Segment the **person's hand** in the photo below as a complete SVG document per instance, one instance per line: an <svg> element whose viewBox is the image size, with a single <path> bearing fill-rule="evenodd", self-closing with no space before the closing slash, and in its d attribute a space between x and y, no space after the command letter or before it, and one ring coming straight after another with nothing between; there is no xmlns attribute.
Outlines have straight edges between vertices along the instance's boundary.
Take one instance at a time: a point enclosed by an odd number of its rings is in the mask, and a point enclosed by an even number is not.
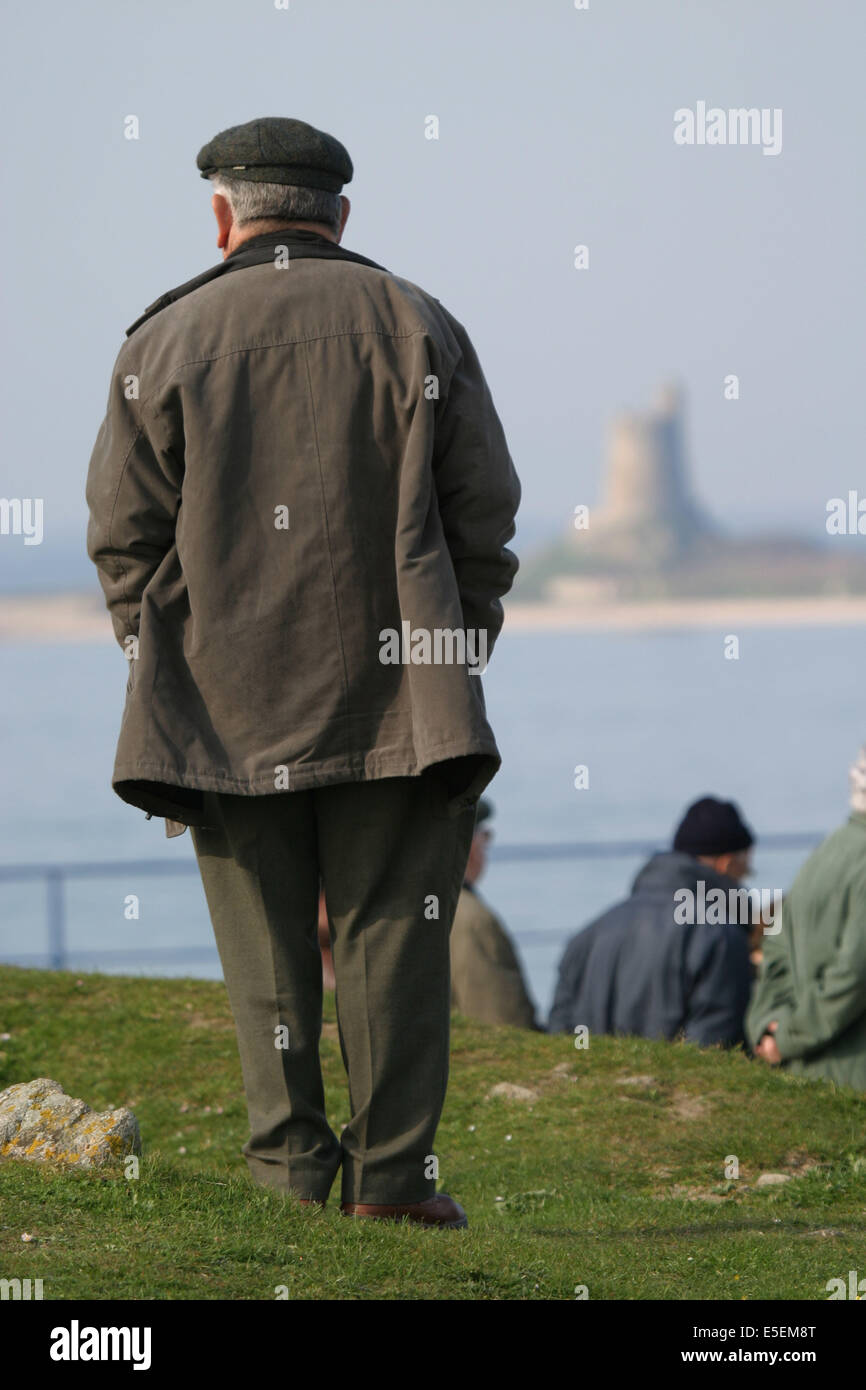
<svg viewBox="0 0 866 1390"><path fill-rule="evenodd" d="M778 1027L778 1021L769 1023L766 1031L755 1050L755 1054L770 1065L779 1065L782 1060L774 1035Z"/></svg>

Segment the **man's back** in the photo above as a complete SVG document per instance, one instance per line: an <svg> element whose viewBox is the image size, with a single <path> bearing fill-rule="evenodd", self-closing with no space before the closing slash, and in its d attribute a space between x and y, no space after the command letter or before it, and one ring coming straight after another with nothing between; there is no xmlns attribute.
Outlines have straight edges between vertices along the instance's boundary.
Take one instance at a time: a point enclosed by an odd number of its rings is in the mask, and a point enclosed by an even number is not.
<svg viewBox="0 0 866 1390"><path fill-rule="evenodd" d="M699 879L705 881L707 893L714 887L731 888L737 885L683 853L657 854L638 874L631 897L611 909L571 940L563 957L549 1026L550 1032L572 1031L579 1025L587 1026L591 1034L623 1034L672 1039L682 1032L687 1040L704 1044L740 1042L742 1035L742 1020L749 1000L748 936L742 926L677 922L675 894L680 889L696 890Z"/></svg>
<svg viewBox="0 0 866 1390"><path fill-rule="evenodd" d="M502 624L501 604L489 594L508 589L517 563L506 549L519 490L502 431L471 344L461 327L430 295L385 271L337 259L291 259L281 268L278 247L293 241L289 231L273 234L274 260L219 276L156 314L133 333L118 357L108 414L90 465L91 555L110 564L114 546L124 555L106 590L117 634L137 629L139 646L114 776L116 790L136 804L161 810L167 787L256 792L417 773L435 762L465 757L461 789L473 796L499 766L479 687L452 633L483 628L489 652ZM129 586L123 519L165 540L165 552L144 556L148 584ZM414 634L448 632L439 658ZM128 589L142 591L140 630Z"/></svg>
<svg viewBox="0 0 866 1390"><path fill-rule="evenodd" d="M478 359L463 329L432 297L340 244L351 205L340 190L354 175L350 154L335 137L295 118L264 117L221 131L198 152L196 167L210 183L222 263L161 296L127 332L88 473L88 552L97 565L117 638L132 660L112 785L123 799L166 820L168 835L190 826L238 1036L250 1133L243 1151L255 1181L324 1206L339 1171L343 1214L463 1229L466 1212L437 1186L430 1161L448 1079L450 929L474 831L476 800L500 763L478 678L498 636L517 560L507 548L521 491ZM323 1008L318 901L324 891L351 1115L337 1137L327 1117L319 1053Z"/></svg>

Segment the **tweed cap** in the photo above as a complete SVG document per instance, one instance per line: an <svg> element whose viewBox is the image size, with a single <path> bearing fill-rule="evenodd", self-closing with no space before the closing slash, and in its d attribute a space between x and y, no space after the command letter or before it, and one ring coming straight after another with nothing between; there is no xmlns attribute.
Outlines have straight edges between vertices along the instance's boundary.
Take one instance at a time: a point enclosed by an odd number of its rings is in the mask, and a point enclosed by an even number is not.
<svg viewBox="0 0 866 1390"><path fill-rule="evenodd" d="M204 179L218 172L241 180L288 184L337 192L352 179L353 167L348 152L338 140L302 121L290 118L273 117L257 119L222 131L201 149L197 157L197 165Z"/></svg>

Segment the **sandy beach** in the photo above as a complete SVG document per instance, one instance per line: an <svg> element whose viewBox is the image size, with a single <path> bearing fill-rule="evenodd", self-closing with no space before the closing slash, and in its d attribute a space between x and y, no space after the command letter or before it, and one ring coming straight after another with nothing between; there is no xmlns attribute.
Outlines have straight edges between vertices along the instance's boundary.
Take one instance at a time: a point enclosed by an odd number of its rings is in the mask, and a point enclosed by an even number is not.
<svg viewBox="0 0 866 1390"><path fill-rule="evenodd" d="M735 633L739 628L760 627L857 626L866 624L866 596L762 599L732 598L615 603L587 601L583 603L530 603L506 605L506 627L511 632L688 630L693 629L718 629Z"/></svg>
<svg viewBox="0 0 866 1390"><path fill-rule="evenodd" d="M506 603L506 629L513 633L587 631L628 631L712 629L735 632L742 627L866 626L866 596L775 599L727 599L633 603ZM100 594L71 593L54 595L0 596L0 642L111 642L115 638Z"/></svg>
<svg viewBox="0 0 866 1390"><path fill-rule="evenodd" d="M113 630L101 593L97 592L92 594L74 593L19 596L0 595L0 642L114 642Z"/></svg>

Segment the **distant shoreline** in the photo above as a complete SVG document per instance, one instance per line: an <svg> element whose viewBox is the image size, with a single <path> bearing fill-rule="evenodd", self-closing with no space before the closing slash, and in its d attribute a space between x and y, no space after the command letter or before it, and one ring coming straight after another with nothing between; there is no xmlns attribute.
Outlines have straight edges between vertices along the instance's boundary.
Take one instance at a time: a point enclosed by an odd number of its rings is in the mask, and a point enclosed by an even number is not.
<svg viewBox="0 0 866 1390"><path fill-rule="evenodd" d="M698 600L655 600L638 603L585 602L581 603L506 603L505 629L512 633L598 631L625 632L722 629L729 631L747 627L866 626L866 596L765 599L725 598ZM71 593L24 596L0 595L0 642L113 642L115 637L101 595Z"/></svg>
<svg viewBox="0 0 866 1390"><path fill-rule="evenodd" d="M731 598L664 600L616 603L595 601L559 603L550 602L506 604L505 627L510 632L618 631L625 632L754 627L866 626L866 600L865 596L846 596L771 598Z"/></svg>

